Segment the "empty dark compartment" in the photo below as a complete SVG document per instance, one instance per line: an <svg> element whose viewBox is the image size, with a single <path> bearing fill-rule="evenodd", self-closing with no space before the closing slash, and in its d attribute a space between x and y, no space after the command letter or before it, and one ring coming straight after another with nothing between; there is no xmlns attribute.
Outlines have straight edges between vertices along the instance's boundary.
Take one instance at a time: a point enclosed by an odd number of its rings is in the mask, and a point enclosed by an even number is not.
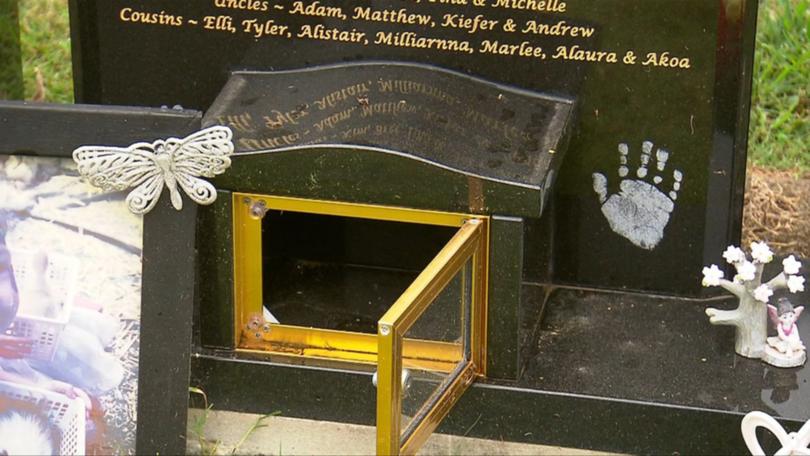
<svg viewBox="0 0 810 456"><path fill-rule="evenodd" d="M282 324L376 334L377 320L384 314L456 232L458 228L399 222L393 222L291 212L269 211L264 217L262 226L263 264L263 287L264 305Z"/></svg>

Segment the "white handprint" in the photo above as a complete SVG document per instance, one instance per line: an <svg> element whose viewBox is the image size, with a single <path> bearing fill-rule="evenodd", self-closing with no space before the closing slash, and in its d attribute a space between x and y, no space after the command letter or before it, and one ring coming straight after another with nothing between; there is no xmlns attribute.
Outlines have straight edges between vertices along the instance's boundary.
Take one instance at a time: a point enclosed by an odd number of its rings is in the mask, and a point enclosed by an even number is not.
<svg viewBox="0 0 810 456"><path fill-rule="evenodd" d="M629 172L628 162L629 148L627 144L619 144L618 148L620 163L617 174L623 179L619 184L620 193L608 196L608 181L606 176L600 173L593 173L593 187L602 205L602 211L613 231L624 237L637 246L652 251L663 238L664 230L668 224L683 181L683 173L675 169L672 174L673 179L672 190L667 194L659 188L664 179L661 175L665 170L670 155L668 151L658 148L653 158L652 153L655 145L649 141L645 141L642 146L640 165L636 172L638 179L628 178ZM656 168L651 183L649 177L650 173L649 166L652 161Z"/></svg>

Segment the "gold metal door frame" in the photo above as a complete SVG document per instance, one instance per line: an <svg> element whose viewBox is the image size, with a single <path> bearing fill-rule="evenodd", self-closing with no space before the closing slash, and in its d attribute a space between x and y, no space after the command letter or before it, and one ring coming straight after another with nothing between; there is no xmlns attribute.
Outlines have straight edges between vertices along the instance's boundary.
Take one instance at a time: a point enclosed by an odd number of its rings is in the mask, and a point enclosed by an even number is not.
<svg viewBox="0 0 810 456"><path fill-rule="evenodd" d="M377 454L384 455L414 454L439 424L462 394L478 375L484 375L485 358L487 257L488 233L486 220L467 220L457 233L389 310L379 321L378 328L377 443ZM434 392L441 395L433 401L433 406L414 430L404 441L401 437L402 381L403 357L406 333L439 294L462 269L472 258L472 284L470 310L470 358L460 365L452 372L453 380L444 390Z"/></svg>
<svg viewBox="0 0 810 456"><path fill-rule="evenodd" d="M283 359L317 365L322 361L329 363L336 361L371 367L378 363L378 335L277 324L272 324L270 333L264 334L262 340L246 343L240 340L243 326L251 314L261 314L263 308L262 241L262 214L254 213L256 203L263 211L272 210L453 227L464 227L468 221L475 221L480 226L478 230L484 252L480 257L485 259L488 242L488 218L480 216L403 208L242 193L233 193L234 314L234 341L237 351L265 354ZM461 356L457 345L444 342L404 339L401 343L401 354L411 363L430 370L450 372L456 367ZM472 334L480 334L478 343L483 346L483 329ZM485 274L480 285L486 291ZM484 318L476 323L483 328ZM475 365L484 366L483 358ZM478 350L479 356L483 357L483 350ZM481 300L480 305L485 307L485 301Z"/></svg>

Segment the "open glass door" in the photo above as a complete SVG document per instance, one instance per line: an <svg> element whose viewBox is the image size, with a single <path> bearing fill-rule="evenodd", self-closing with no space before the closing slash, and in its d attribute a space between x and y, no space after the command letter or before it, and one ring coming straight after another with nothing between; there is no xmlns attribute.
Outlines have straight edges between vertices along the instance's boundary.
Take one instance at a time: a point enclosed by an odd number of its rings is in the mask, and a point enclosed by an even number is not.
<svg viewBox="0 0 810 456"><path fill-rule="evenodd" d="M414 454L436 428L477 375L483 375L486 289L486 233L484 220L468 220L379 321L377 417L377 454ZM444 353L453 353L452 362L432 365L412 356L424 343L448 345Z"/></svg>
<svg viewBox="0 0 810 456"><path fill-rule="evenodd" d="M415 453L473 380L484 373L488 238L488 218L474 215L251 194L234 194L234 319L237 351L266 355L274 359L288 359L292 363L377 371L377 450L379 454Z"/></svg>

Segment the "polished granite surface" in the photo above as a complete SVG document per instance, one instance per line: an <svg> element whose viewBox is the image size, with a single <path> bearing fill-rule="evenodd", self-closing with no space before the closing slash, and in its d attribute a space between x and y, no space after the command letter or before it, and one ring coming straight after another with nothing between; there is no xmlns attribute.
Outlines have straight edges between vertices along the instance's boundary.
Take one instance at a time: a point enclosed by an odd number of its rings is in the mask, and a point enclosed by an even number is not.
<svg viewBox="0 0 810 456"><path fill-rule="evenodd" d="M734 328L729 326L712 326L704 312L707 306L732 309L737 304L730 298L710 302L644 295L565 289L555 289L550 295L537 336L535 351L519 384L542 390L741 413L758 410L783 418L803 421L810 418L810 366L791 369L776 368L757 361L734 355ZM810 317L799 319L799 328L805 342L810 340ZM791 298L797 306L807 302L807 292Z"/></svg>

